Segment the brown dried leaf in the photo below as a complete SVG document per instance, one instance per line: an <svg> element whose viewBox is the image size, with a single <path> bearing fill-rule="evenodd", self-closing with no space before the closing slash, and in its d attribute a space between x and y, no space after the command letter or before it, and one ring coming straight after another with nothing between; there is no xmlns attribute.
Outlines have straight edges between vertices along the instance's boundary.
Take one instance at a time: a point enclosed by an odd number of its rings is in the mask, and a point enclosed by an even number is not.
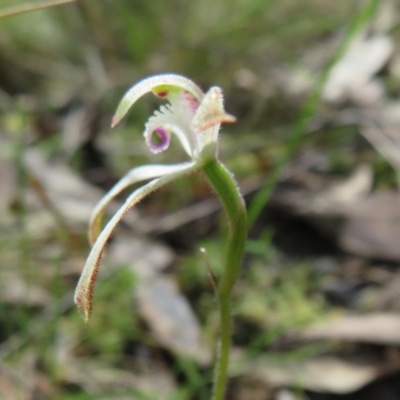
<svg viewBox="0 0 400 400"><path fill-rule="evenodd" d="M373 181L373 172L372 167L368 164L359 164L349 177L333 185L323 193L319 195L326 199L324 200L330 204L342 205L353 204L365 198L371 192Z"/></svg>
<svg viewBox="0 0 400 400"><path fill-rule="evenodd" d="M381 193L373 193L365 199L355 204L346 206L341 212L346 218L339 235L339 242L343 249L350 252L367 257L397 261L400 260L400 247L397 240L400 236L400 216L399 197L397 193L393 192L383 192Z"/></svg>
<svg viewBox="0 0 400 400"><path fill-rule="evenodd" d="M11 304L17 304L31 306L38 306L45 307L51 303L52 298L48 292L44 288L25 281L19 274L4 271L1 273L0 290L0 298L5 302Z"/></svg>
<svg viewBox="0 0 400 400"><path fill-rule="evenodd" d="M65 367L64 374L64 380L80 385L89 393L96 394L98 399L106 399L102 396L105 391L115 390L122 392L127 389L134 389L145 393L150 398L157 400L164 400L175 391L176 386L172 376L165 366L156 362L150 363L146 371L137 371L133 372L108 366L100 360L91 359L91 361L71 360Z"/></svg>
<svg viewBox="0 0 400 400"><path fill-rule="evenodd" d="M373 181L373 173L370 164L361 164L356 167L349 176L343 179L333 179L323 175L314 173L307 170L315 167L319 167L318 163L323 162L324 155L309 153L304 153L304 159L294 160L286 169L284 179L278 186L270 200L275 204L289 208L297 214L313 216L336 216L344 213L348 205L357 205L362 200L367 197L372 187ZM320 155L323 160L318 160Z"/></svg>
<svg viewBox="0 0 400 400"><path fill-rule="evenodd" d="M397 239L400 235L400 218L399 195L394 191L372 193L368 194L372 181L370 166L360 165L350 177L340 182L332 182L327 185L325 177L307 170L309 167L295 165L287 169L288 175L277 187L271 199L271 205L290 210L291 213L304 216L333 237L337 237L337 243L347 252L370 258L390 260L396 261L400 260L400 247Z"/></svg>
<svg viewBox="0 0 400 400"><path fill-rule="evenodd" d="M24 163L31 180L31 185L34 189L34 195L30 192L28 198L29 203L32 209L39 209L45 206L56 218L64 220L61 222L68 226L75 225L86 227L90 218L92 211L97 203L103 196L103 192L99 189L89 184L82 179L65 163L61 161L53 162L47 161L42 153L38 149L30 148L24 153ZM133 230L140 230L140 222L137 218L134 210L124 217L124 222L130 226ZM111 214L117 211L121 205L115 201L110 204L109 210Z"/></svg>
<svg viewBox="0 0 400 400"><path fill-rule="evenodd" d="M380 377L388 374L400 369L400 362L397 360L380 360L355 357L345 359L332 355L299 361L277 361L266 356L262 356L251 360L244 360L240 355L233 358L232 368L232 372L239 373L250 373L258 377L275 386L294 386L319 392L327 392L339 394L349 393L359 389L374 380Z"/></svg>
<svg viewBox="0 0 400 400"><path fill-rule="evenodd" d="M324 98L329 101L334 102L339 102L350 98L362 103L373 103L382 97L383 93L383 89L382 84L372 78L388 61L393 51L394 46L391 38L387 35L381 33L369 36L364 33L353 41L349 49L339 62L333 68L324 89Z"/></svg>
<svg viewBox="0 0 400 400"><path fill-rule="evenodd" d="M202 342L201 335L200 325L187 300L179 291L174 281L168 278L162 277L143 282L138 289L137 295L139 310L149 325L152 331L160 343L171 350L180 354L192 357L202 363L206 364L210 362L211 355Z"/></svg>
<svg viewBox="0 0 400 400"><path fill-rule="evenodd" d="M46 379L38 375L35 369L37 358L33 350L28 350L28 351L20 355L10 363L2 362L0 366L0 399L9 400L21 399L22 400L30 400L32 397L32 393L35 392L39 395L45 394L48 389L48 387Z"/></svg>
<svg viewBox="0 0 400 400"><path fill-rule="evenodd" d="M137 237L127 236L115 236L113 242L110 246L108 258L110 264L119 265L130 265L137 275L142 278L154 276L166 269L172 263L174 256L173 252L168 247L156 242L143 239Z"/></svg>
<svg viewBox="0 0 400 400"><path fill-rule="evenodd" d="M335 320L318 324L307 329L301 333L301 336L310 339L336 339L346 341L362 342L379 344L396 345L400 345L400 315L392 313L375 313L377 314L345 316Z"/></svg>
<svg viewBox="0 0 400 400"><path fill-rule="evenodd" d="M23 386L9 375L7 375L2 372L0 375L0 398L4 400L13 400L15 399L28 400L30 396L29 393L29 389Z"/></svg>
<svg viewBox="0 0 400 400"><path fill-rule="evenodd" d="M86 225L90 217L93 208L102 195L100 190L86 183L65 164L60 162L56 163L49 163L37 149L28 149L24 156L24 161L28 174L35 179L36 193L42 191L42 201L48 202L48 206L54 208L70 223Z"/></svg>
<svg viewBox="0 0 400 400"><path fill-rule="evenodd" d="M230 400L271 400L275 399L274 394L274 388L261 379L250 375L241 375L243 376L234 377L231 381L229 385L227 394L226 398Z"/></svg>

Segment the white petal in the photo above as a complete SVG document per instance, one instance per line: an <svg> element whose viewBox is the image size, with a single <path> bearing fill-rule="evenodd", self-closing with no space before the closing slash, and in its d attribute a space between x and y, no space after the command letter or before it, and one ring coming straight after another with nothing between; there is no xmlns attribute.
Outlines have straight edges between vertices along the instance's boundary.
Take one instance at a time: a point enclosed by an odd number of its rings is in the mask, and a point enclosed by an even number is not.
<svg viewBox="0 0 400 400"><path fill-rule="evenodd" d="M200 164L194 163L181 164L179 169L174 172L156 179L150 182L144 186L134 191L128 198L124 204L112 218L105 227L96 241L88 257L84 268L76 289L74 299L80 313L84 320L88 321L92 308L92 301L94 285L103 252L106 245L109 239L116 227L129 210L150 193L160 188L166 184L178 178L194 171L200 167Z"/></svg>
<svg viewBox="0 0 400 400"><path fill-rule="evenodd" d="M151 151L156 152L152 148L151 139L152 141L152 135L155 130L160 127L168 130L176 135L184 149L190 157L193 157L194 151L197 146L197 140L194 132L191 127L192 117L190 114L183 114L178 106L174 108L168 105L160 107L160 111L156 111L154 115L148 120L144 134L147 144Z"/></svg>
<svg viewBox="0 0 400 400"><path fill-rule="evenodd" d="M141 97L145 94L151 92L159 86L166 85L188 91L191 94L200 101L204 96L200 88L192 81L182 76L173 74L161 74L163 75L158 75L147 78L139 82L129 89L123 97L117 109L112 121L112 126L115 126L126 114L132 105Z"/></svg>
<svg viewBox="0 0 400 400"><path fill-rule="evenodd" d="M156 178L161 176L178 172L192 164L190 163L182 163L184 164L170 165L147 165L134 168L121 178L103 197L92 211L89 226L89 240L91 245L93 245L97 238L101 230L103 217L105 209L114 198L125 189L130 186L141 181Z"/></svg>

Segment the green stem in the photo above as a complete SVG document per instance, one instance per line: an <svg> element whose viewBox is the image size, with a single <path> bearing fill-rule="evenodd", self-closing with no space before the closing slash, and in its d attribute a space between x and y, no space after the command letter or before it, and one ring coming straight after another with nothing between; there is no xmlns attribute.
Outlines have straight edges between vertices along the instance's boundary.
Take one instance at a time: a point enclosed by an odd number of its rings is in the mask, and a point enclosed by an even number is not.
<svg viewBox="0 0 400 400"><path fill-rule="evenodd" d="M203 168L204 173L220 200L227 216L229 224L229 233L225 257L224 271L217 287L217 294L219 302L220 330L220 339L214 375L214 383L212 400L223 400L225 395L228 369L232 327L230 302L233 288L238 276L240 268L247 236L247 215L244 201L240 193L232 175L218 160L207 161Z"/></svg>

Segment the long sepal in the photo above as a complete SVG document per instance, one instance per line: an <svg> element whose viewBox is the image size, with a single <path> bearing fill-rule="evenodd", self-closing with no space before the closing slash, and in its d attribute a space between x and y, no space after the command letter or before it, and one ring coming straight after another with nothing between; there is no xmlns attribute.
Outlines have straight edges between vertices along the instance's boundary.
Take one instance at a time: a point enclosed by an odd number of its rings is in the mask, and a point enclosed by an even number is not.
<svg viewBox="0 0 400 400"><path fill-rule="evenodd" d="M192 164L193 163L181 163L183 164L169 165L147 165L134 168L125 175L110 189L98 203L92 212L90 220L88 233L90 244L93 245L97 239L102 228L102 222L105 210L111 201L119 194L128 187L141 181L157 178L169 174L181 171L183 169Z"/></svg>
<svg viewBox="0 0 400 400"><path fill-rule="evenodd" d="M76 289L75 296L75 302L83 319L87 322L90 316L92 309L92 302L94 286L99 267L104 249L109 239L116 227L129 210L133 207L145 197L166 184L172 181L197 170L202 166L194 162L192 163L183 165L179 171L163 176L152 181L134 191L128 198L124 204L117 212L103 229L95 243L88 257L84 268Z"/></svg>

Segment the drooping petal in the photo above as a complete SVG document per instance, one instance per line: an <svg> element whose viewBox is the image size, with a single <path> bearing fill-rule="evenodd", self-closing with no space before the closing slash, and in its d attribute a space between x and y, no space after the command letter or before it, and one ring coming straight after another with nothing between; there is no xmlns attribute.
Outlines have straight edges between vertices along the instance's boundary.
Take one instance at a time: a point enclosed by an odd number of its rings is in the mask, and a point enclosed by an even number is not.
<svg viewBox="0 0 400 400"><path fill-rule="evenodd" d="M236 121L235 117L225 112L222 90L218 87L212 87L206 94L197 110L192 122L192 127L197 133L199 145L198 149L199 153L208 144L217 142L218 138L218 134L221 123L232 123Z"/></svg>
<svg viewBox="0 0 400 400"><path fill-rule="evenodd" d="M98 203L92 212L89 224L89 229L88 233L90 244L93 246L102 228L102 221L105 209L115 197L128 187L141 181L152 179L162 176L178 172L192 164L190 163L182 163L184 164L170 165L147 165L134 168L126 174L106 193Z"/></svg>
<svg viewBox="0 0 400 400"><path fill-rule="evenodd" d="M200 164L193 162L194 163L182 164L179 169L174 172L156 179L150 182L144 186L134 191L128 198L124 204L111 219L105 227L97 239L88 257L84 268L76 289L74 299L80 313L84 320L88 322L92 308L92 301L94 286L99 267L104 249L110 237L121 220L127 213L127 212L146 196L170 182L180 177L190 173L200 168Z"/></svg>
<svg viewBox="0 0 400 400"><path fill-rule="evenodd" d="M164 74L162 75L158 75L144 79L129 89L123 97L112 120L112 127L114 127L126 114L132 105L143 95L152 91L158 97L170 100L175 94L186 90L191 95L187 97L191 99L196 99L200 102L204 96L200 88L192 81L182 76L174 74Z"/></svg>

